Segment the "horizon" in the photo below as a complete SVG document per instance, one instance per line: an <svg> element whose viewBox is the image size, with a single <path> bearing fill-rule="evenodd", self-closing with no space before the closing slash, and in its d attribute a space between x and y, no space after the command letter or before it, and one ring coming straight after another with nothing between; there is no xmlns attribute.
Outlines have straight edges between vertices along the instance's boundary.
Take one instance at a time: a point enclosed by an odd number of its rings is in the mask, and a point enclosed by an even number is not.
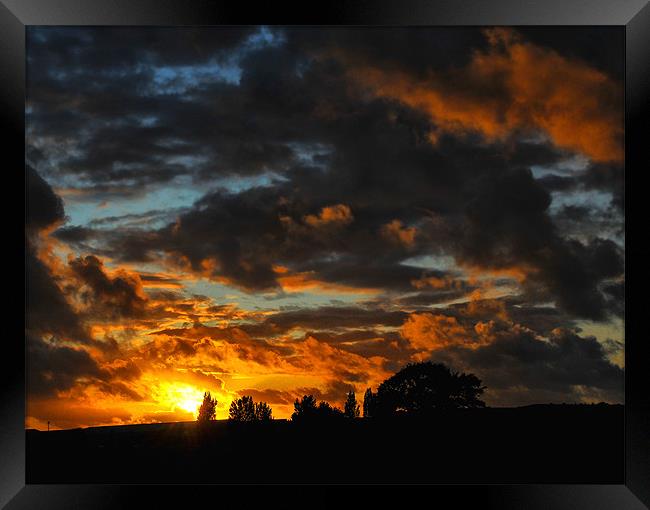
<svg viewBox="0 0 650 510"><path fill-rule="evenodd" d="M217 419L227 418L230 401L247 394L272 406L274 418L290 418L295 398L310 394L340 408L350 388L359 398L409 362L432 361L478 376L488 388L482 397L491 408L624 402L624 329L623 32L609 27L430 28L216 27L31 27L27 27L26 145L27 389L26 429L71 428L193 421L206 390L218 399Z"/></svg>
<svg viewBox="0 0 650 510"><path fill-rule="evenodd" d="M468 411L473 412L483 410L510 410L523 409L533 407L580 406L623 406L626 404L620 403L595 402L585 403L584 402L578 403L563 402L561 403L540 403L509 407L505 406L499 406L479 408L461 408L453 410L451 413ZM46 432L67 431L122 427L128 427L156 425L193 424L198 424L197 419L183 421L155 422L130 423L83 426L62 429L60 428L53 428L44 430L36 428L26 428L26 431ZM239 423L229 418L215 418L211 423L233 423L238 426ZM272 417L270 421L286 422L291 423L291 417L287 418L280 418ZM354 420L364 420L364 419L377 420L374 418L370 418L359 416ZM252 422L253 425L264 426L265 422ZM247 426L251 425L251 422L244 425ZM450 412L445 410L445 414Z"/></svg>

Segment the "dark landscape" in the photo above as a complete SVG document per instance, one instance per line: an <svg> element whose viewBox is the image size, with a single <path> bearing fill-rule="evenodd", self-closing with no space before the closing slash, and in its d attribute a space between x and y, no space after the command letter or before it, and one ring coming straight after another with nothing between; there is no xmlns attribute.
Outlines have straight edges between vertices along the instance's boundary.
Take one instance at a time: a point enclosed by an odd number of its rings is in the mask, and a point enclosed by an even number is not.
<svg viewBox="0 0 650 510"><path fill-rule="evenodd" d="M539 405L516 408L461 409L430 415L425 419L399 415L388 419L346 419L312 423L298 423L282 420L254 423L239 423L219 420L203 425L191 422L101 427L45 432L27 429L27 483L431 483L623 483L623 405Z"/></svg>

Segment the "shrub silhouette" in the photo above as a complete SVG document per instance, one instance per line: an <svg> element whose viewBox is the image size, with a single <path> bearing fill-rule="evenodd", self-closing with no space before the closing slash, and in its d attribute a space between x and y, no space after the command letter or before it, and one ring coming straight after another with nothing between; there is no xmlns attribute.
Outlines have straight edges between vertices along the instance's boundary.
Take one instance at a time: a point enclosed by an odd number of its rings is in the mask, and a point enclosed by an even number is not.
<svg viewBox="0 0 650 510"><path fill-rule="evenodd" d="M409 364L397 373L380 384L376 396L377 414L383 416L390 415L399 412L405 412L409 414L421 414L436 410L485 407L485 403L478 398L485 389L480 379L473 374L457 373L453 372L443 364L435 364L431 362Z"/></svg>
<svg viewBox="0 0 650 510"><path fill-rule="evenodd" d="M216 419L216 414L217 400L214 398L212 398L210 392L205 392L204 395L203 401L198 411L197 421L201 423L205 423Z"/></svg>
<svg viewBox="0 0 650 510"><path fill-rule="evenodd" d="M293 422L318 422L341 418L344 416L343 412L337 408L322 400L317 404L313 395L304 395L301 400L296 399L294 403L294 412L291 418Z"/></svg>
<svg viewBox="0 0 650 510"><path fill-rule="evenodd" d="M344 413L345 417L350 418L358 418L360 414L360 407L356 400L355 392L352 390L348 393L346 401L344 405Z"/></svg>
<svg viewBox="0 0 650 510"><path fill-rule="evenodd" d="M229 411L229 418L231 421L244 422L250 422L272 420L272 410L268 404L264 402L255 403L251 396L242 396L242 397L233 401L230 406Z"/></svg>

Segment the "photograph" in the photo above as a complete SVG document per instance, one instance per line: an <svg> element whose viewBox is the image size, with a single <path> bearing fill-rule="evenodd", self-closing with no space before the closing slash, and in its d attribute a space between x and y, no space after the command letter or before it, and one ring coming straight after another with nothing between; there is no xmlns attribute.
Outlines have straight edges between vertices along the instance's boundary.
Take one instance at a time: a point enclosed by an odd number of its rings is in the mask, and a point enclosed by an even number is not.
<svg viewBox="0 0 650 510"><path fill-rule="evenodd" d="M91 26L29 25L25 27L25 473L27 484L393 484L625 484L625 309L625 26L331 26L327 25Z"/></svg>

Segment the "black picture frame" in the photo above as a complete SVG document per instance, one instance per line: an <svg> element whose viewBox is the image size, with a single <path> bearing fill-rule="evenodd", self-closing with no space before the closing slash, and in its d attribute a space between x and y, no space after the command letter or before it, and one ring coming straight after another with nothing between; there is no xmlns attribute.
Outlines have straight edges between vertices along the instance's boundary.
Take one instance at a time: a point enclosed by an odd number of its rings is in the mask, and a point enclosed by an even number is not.
<svg viewBox="0 0 650 510"><path fill-rule="evenodd" d="M16 235L14 257L6 263L20 267L19 220L9 213L10 198L21 185L19 168L24 168L25 26L29 25L203 25L226 24L411 25L615 25L625 29L626 230L626 278L625 481L624 485L441 485L410 488L408 497L426 496L426 501L452 500L455 508L598 509L641 509L650 504L650 414L649 381L642 331L645 300L630 300L632 289L643 289L647 276L647 261L634 262L632 254L644 254L643 240L627 231L638 223L643 229L643 215L633 215L631 207L643 208L643 187L638 184L650 160L643 128L650 116L650 20L650 6L646 0L548 0L535 2L516 0L443 0L383 0L289 3L282 7L274 2L255 4L204 0L185 2L178 0L0 0L0 40L2 117L5 161L5 228ZM9 508L104 508L140 506L136 499L146 498L148 509L162 503L189 506L188 497L211 497L213 486L25 485L25 381L23 336L24 328L17 319L24 310L17 309L4 320L18 326L3 339L1 359L0 413L0 505ZM337 507L343 499L337 486L325 490L312 487L265 486L263 492L264 501L278 501L309 508L315 506ZM390 486L373 486L371 491L387 504L405 504L405 492ZM363 488L344 500L352 503L365 500ZM318 490L315 504L301 504L302 497ZM256 491L246 489L249 506L256 506ZM228 498L228 488L224 488L217 499ZM13 307L22 307L14 297Z"/></svg>

